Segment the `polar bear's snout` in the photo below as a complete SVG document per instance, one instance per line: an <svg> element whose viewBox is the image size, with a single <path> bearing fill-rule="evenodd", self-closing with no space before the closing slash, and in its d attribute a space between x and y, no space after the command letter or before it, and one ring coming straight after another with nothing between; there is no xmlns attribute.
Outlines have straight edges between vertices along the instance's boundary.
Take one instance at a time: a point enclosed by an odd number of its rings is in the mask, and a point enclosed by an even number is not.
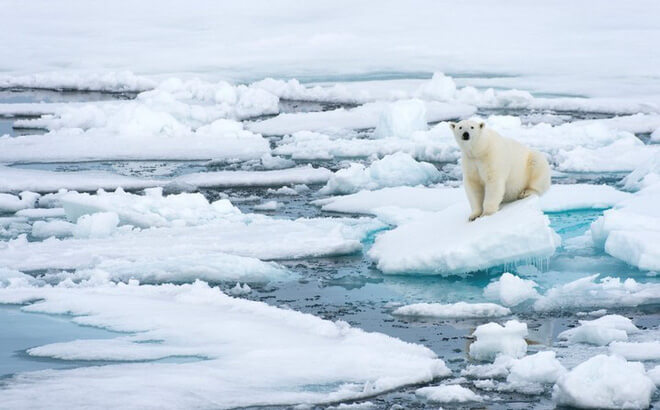
<svg viewBox="0 0 660 410"><path fill-rule="evenodd" d="M464 132L462 135L462 139L467 141L468 139L469 141L469 137L470 137L468 132Z"/></svg>

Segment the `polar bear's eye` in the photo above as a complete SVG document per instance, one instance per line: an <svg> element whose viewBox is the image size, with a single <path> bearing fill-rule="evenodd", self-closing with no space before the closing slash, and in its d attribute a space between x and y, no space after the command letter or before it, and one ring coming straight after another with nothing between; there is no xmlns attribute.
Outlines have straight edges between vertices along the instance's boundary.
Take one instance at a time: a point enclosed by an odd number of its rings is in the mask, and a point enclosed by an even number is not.
<svg viewBox="0 0 660 410"><path fill-rule="evenodd" d="M460 126L459 129L462 129L462 126Z"/></svg>
<svg viewBox="0 0 660 410"><path fill-rule="evenodd" d="M472 129L474 129L474 126L469 127Z"/></svg>

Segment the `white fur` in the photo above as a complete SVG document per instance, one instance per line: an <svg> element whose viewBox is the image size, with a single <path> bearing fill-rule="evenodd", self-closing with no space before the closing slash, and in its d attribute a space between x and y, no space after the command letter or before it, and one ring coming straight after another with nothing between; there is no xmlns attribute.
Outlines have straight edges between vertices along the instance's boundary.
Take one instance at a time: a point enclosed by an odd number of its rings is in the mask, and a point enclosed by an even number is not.
<svg viewBox="0 0 660 410"><path fill-rule="evenodd" d="M469 220L492 214L498 211L501 203L524 198L533 194L541 195L547 191L550 185L550 168L544 155L511 139L503 137L493 130L486 128L483 122L467 120L450 124L462 153L463 181L472 211Z"/></svg>

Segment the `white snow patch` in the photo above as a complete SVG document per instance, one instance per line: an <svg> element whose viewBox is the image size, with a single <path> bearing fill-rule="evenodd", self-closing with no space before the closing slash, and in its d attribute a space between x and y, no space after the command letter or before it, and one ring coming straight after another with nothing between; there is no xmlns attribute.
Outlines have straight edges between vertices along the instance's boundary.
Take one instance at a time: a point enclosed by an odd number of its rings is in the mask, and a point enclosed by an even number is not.
<svg viewBox="0 0 660 410"><path fill-rule="evenodd" d="M643 409L649 407L651 398L656 388L654 382L647 376L642 364L638 362L628 362L623 358L615 356L597 355L580 364L566 374L561 376L554 387L553 398L559 405L573 406L581 408L632 409Z"/></svg>
<svg viewBox="0 0 660 410"><path fill-rule="evenodd" d="M428 401L440 403L455 403L478 402L483 401L483 397L466 388L459 385L441 385L437 386L431 386L420 388L415 391L415 394L426 399Z"/></svg>
<svg viewBox="0 0 660 410"><path fill-rule="evenodd" d="M393 311L393 315L422 317L445 318L471 318L494 317L506 316L512 313L509 309L493 303L474 303L458 302L451 304L427 303L419 303L402 306Z"/></svg>
<svg viewBox="0 0 660 410"><path fill-rule="evenodd" d="M604 346L616 341L624 341L628 340L628 333L636 333L640 330L633 324L631 320L619 315L606 315L594 320L588 321L580 320L580 326L564 331L558 335L559 339L567 340L570 343L586 343L600 346Z"/></svg>
<svg viewBox="0 0 660 410"><path fill-rule="evenodd" d="M536 299L539 295L535 288L539 286L532 280L528 280L520 278L510 273L504 272L498 280L491 282L484 290L484 296L491 299L499 301L506 306L515 306L529 299Z"/></svg>
<svg viewBox="0 0 660 410"><path fill-rule="evenodd" d="M477 339L469 346L469 352L470 356L477 360L486 361L491 361L495 359L497 355L501 354L515 358L523 357L526 353L527 349L527 343L524 338L528 335L527 324L513 320L509 320L503 326L493 322L478 326L472 335Z"/></svg>

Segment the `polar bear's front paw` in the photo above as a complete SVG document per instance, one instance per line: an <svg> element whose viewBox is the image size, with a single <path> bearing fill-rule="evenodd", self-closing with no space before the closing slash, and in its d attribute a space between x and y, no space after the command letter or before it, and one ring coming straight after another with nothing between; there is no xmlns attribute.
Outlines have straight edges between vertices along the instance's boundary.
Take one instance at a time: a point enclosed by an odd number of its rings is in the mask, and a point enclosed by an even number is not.
<svg viewBox="0 0 660 410"><path fill-rule="evenodd" d="M468 220L471 222L480 217L481 216L481 212L474 212L469 216Z"/></svg>
<svg viewBox="0 0 660 410"><path fill-rule="evenodd" d="M523 199L528 197L536 193L534 190L530 189L525 189L519 194L518 199Z"/></svg>

